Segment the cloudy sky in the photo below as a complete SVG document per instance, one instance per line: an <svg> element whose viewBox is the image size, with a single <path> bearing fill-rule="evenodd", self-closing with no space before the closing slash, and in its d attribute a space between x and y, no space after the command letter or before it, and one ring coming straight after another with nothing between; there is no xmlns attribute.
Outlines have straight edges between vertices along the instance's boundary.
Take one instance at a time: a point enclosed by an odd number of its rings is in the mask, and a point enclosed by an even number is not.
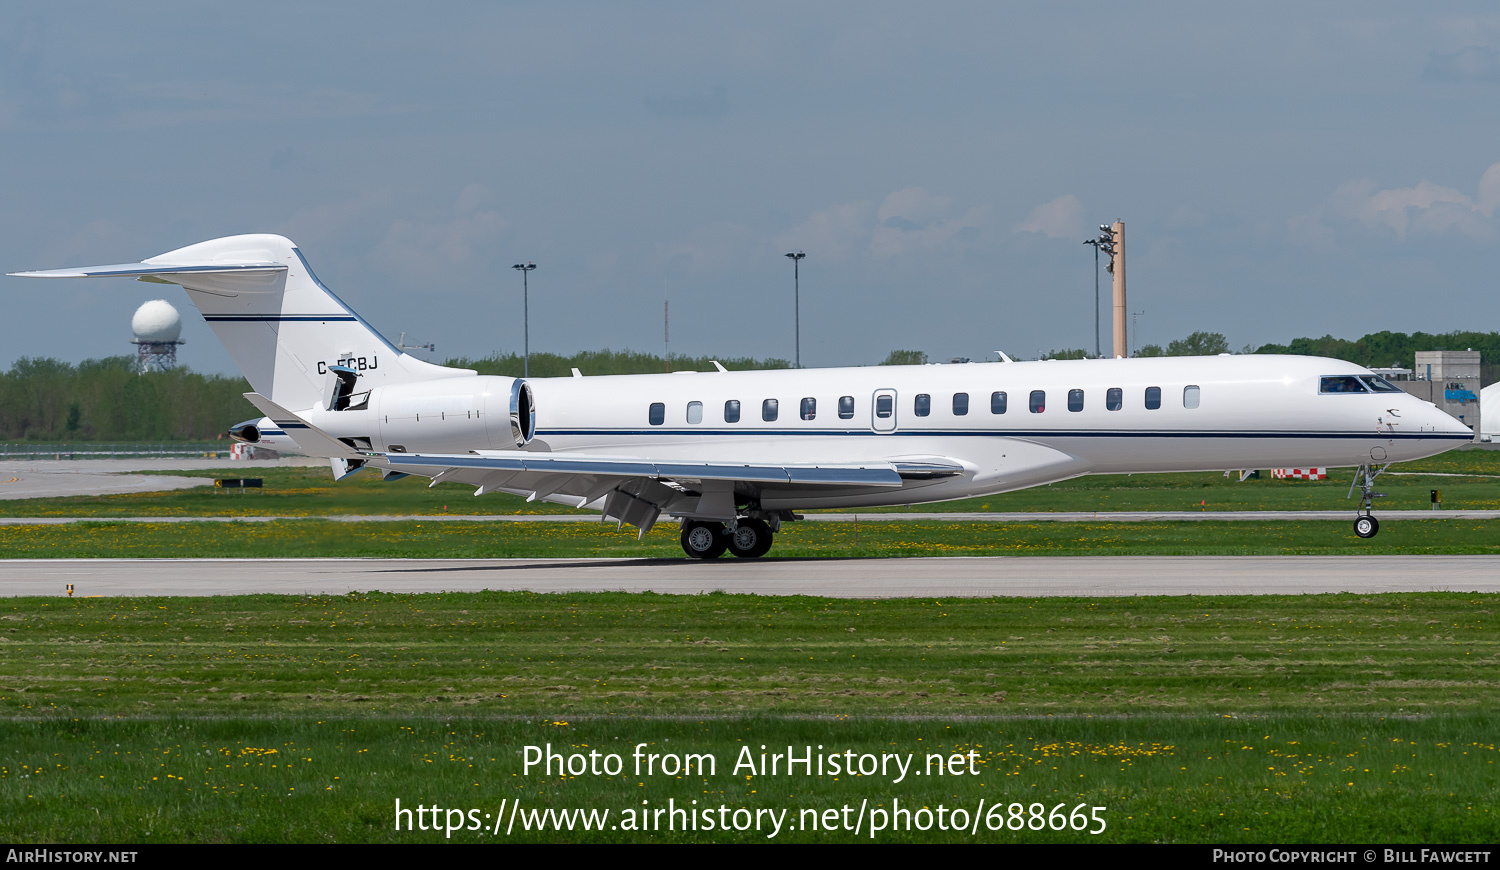
<svg viewBox="0 0 1500 870"><path fill-rule="evenodd" d="M1164 342L1201 328L1225 333L1234 347L1327 333L1351 338L1373 330L1499 329L1500 151L1500 13L1489 3L1152 4L848 3L81 3L9 1L0 6L0 271L128 262L223 234L275 231L295 240L323 280L388 336L437 342L439 357L520 349L520 287L511 263L530 259L533 349L662 348L662 300L671 302L674 353L792 357L792 268L783 253L802 249L803 364L815 366L876 363L893 347L981 359L997 347L1020 356L1093 344L1093 257L1081 243L1100 222L1126 221L1132 311L1143 311L1136 342ZM90 357L127 353L132 309L165 291L187 321L182 359L201 371L233 367L180 290L125 281L42 282L0 277L5 328L0 367L22 356Z"/></svg>

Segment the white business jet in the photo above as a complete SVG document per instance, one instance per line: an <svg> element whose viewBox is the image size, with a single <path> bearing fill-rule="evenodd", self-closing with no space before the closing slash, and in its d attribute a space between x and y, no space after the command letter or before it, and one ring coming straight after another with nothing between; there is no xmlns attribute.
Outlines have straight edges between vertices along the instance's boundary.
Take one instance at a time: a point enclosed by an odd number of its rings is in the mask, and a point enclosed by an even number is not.
<svg viewBox="0 0 1500 870"><path fill-rule="evenodd" d="M1473 440L1470 428L1359 366L1335 359L1261 355L733 372L726 371L520 380L429 364L394 347L317 280L295 244L278 235L244 235L203 242L138 263L17 274L38 278L123 277L182 285L255 390L247 396L268 418L235 427L241 440L287 438L302 453L329 458L337 477L370 466L388 479L412 475L473 485L478 495L497 490L604 513L645 533L664 514L682 521L682 548L693 558L760 557L798 510L924 503L1001 493L1087 475L1306 466L1357 466L1361 500L1354 528L1361 538L1376 535L1373 482L1389 463L1431 456Z"/></svg>

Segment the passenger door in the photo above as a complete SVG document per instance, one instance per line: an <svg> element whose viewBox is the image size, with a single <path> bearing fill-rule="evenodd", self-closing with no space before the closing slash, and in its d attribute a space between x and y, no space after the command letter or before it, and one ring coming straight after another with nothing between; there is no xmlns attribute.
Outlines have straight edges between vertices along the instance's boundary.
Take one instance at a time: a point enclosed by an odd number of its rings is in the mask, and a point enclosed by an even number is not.
<svg viewBox="0 0 1500 870"><path fill-rule="evenodd" d="M897 395L895 389L883 388L875 391L872 398L872 417L871 422L872 430L878 433L889 434L897 430Z"/></svg>

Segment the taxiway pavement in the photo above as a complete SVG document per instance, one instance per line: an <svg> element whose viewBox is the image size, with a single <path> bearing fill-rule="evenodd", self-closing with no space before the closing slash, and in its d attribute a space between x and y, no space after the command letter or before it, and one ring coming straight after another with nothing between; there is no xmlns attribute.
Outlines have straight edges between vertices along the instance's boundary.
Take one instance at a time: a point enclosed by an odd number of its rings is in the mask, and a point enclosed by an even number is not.
<svg viewBox="0 0 1500 870"><path fill-rule="evenodd" d="M116 459L50 460L0 460L0 500L165 491L212 485L212 479L154 474L146 475L129 473L147 471L224 470L244 476L253 476L256 468L327 463L289 456L274 460L259 460L252 463L215 458L196 459L179 457Z"/></svg>
<svg viewBox="0 0 1500 870"><path fill-rule="evenodd" d="M718 591L766 595L808 595L845 598L927 597L1311 594L1449 591L1500 593L1500 556L1417 556L1157 557L996 557L718 560L702 563L683 559L506 559L484 560L385 559L112 559L0 560L0 596L39 595L63 598L70 583L76 596L191 596L256 594L333 595L380 590L395 593L500 590L552 593L616 591L697 594Z"/></svg>

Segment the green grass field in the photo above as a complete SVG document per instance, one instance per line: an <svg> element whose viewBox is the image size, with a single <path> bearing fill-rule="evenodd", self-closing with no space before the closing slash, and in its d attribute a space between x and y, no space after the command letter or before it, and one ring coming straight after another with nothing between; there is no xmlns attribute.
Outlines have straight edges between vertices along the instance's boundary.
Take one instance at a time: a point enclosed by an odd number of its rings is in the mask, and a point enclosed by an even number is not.
<svg viewBox="0 0 1500 870"><path fill-rule="evenodd" d="M15 841L417 841L446 839L445 832L395 831L395 802L494 812L581 808L623 810L678 805L801 811L844 808L977 808L1009 804L1104 807L1105 831L880 831L876 841L1493 842L1500 832L1495 716L1500 655L1493 613L1500 596L1445 594L1216 598L913 600L856 601L746 596L476 594L168 599L9 599L0 610L0 835ZM815 775L734 771L745 745L757 757L762 745L926 757L972 753L977 776ZM525 745L630 757L640 742L645 753L713 755L713 773L571 775L523 768ZM506 840L765 840L769 831L525 831L526 815ZM796 829L776 839L868 840L851 832ZM486 819L483 831L454 831L452 839L473 843L496 835Z"/></svg>

